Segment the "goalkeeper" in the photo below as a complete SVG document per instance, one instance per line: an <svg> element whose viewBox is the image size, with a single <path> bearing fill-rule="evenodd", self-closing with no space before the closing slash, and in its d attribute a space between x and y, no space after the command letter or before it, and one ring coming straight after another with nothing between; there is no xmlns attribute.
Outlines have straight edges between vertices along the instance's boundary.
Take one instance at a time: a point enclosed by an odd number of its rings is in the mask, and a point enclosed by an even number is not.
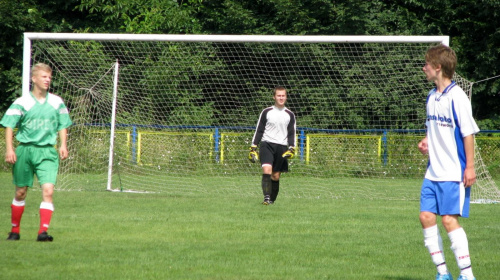
<svg viewBox="0 0 500 280"><path fill-rule="evenodd" d="M294 113L285 107L287 99L287 90L283 87L276 87L273 91L273 98L275 102L273 106L266 108L261 112L251 144L249 156L249 160L254 162L260 159L263 173L262 178L262 187L264 198L263 205L273 204L277 197L279 192L279 181L281 173L288 171L288 159L294 156L296 144L296 119ZM257 145L261 145L258 153L257 151Z"/></svg>

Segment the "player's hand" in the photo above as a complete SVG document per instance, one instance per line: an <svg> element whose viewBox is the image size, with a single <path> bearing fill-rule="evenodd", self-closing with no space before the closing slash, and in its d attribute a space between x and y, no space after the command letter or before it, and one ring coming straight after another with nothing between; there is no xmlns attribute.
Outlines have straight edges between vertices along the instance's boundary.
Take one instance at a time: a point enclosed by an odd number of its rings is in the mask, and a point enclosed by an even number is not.
<svg viewBox="0 0 500 280"><path fill-rule="evenodd" d="M289 148L286 152L282 154L282 157L286 159L292 159L294 157L295 153L295 148L293 147L289 147Z"/></svg>
<svg viewBox="0 0 500 280"><path fill-rule="evenodd" d="M428 153L428 140L426 136L425 138L418 143L418 148L420 152L424 155L427 155Z"/></svg>
<svg viewBox="0 0 500 280"><path fill-rule="evenodd" d="M64 159L68 158L68 151L66 147L65 146L61 146L61 148L59 150L59 156L61 160L66 160Z"/></svg>
<svg viewBox="0 0 500 280"><path fill-rule="evenodd" d="M468 168L466 167L464 171L464 177L463 181L464 185L465 188L470 187L476 182L476 176L475 169L473 168Z"/></svg>
<svg viewBox="0 0 500 280"><path fill-rule="evenodd" d="M256 145L252 145L250 148L250 153L249 151L248 159L253 163L254 163L259 160L258 159L257 147Z"/></svg>
<svg viewBox="0 0 500 280"><path fill-rule="evenodd" d="M16 151L7 149L5 156L5 162L12 164L13 164L17 161L17 157L15 152Z"/></svg>

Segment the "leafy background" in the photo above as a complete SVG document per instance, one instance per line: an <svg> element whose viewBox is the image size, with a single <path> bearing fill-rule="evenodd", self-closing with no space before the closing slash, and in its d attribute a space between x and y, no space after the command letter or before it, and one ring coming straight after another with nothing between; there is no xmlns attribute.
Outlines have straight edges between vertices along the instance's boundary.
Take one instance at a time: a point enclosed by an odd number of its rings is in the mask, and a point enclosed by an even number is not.
<svg viewBox="0 0 500 280"><path fill-rule="evenodd" d="M0 104L2 111L20 94L23 32L93 32L116 33L207 34L342 35L448 35L451 39L450 45L456 50L459 60L457 72L468 80L477 82L473 88L473 108L475 116L483 130L500 129L500 79L494 78L500 74L500 1L447 0L443 1L415 0L334 1L330 0L156 0L149 1L133 0L51 0L47 1L31 0L10 1L0 0L0 70L0 80L4 89L0 94Z"/></svg>

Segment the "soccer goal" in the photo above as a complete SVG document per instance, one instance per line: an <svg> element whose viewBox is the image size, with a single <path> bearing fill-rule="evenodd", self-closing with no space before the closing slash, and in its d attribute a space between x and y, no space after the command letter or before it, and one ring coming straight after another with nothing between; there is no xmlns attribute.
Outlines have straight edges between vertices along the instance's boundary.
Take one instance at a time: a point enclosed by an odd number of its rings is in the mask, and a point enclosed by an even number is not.
<svg viewBox="0 0 500 280"><path fill-rule="evenodd" d="M425 51L432 45L449 43L447 36L269 36L247 35L165 35L25 33L23 80L23 95L29 92L29 68L40 61L51 65L54 71L51 91L64 98L74 122L69 134L70 159L61 163L60 189L96 189L180 193L227 193L233 195L258 195L260 191L260 166L247 161L248 148L261 110L273 104L272 89L276 86L285 86L289 93L287 106L297 115L297 140L299 144L296 158L291 161L290 172L282 176L284 196L303 197L418 199L420 186L428 161L415 147L425 134L425 97L431 86L422 72ZM476 161L478 181L473 190L473 199L479 201L498 201L500 193L477 152ZM457 75L455 79L471 95L471 83Z"/></svg>

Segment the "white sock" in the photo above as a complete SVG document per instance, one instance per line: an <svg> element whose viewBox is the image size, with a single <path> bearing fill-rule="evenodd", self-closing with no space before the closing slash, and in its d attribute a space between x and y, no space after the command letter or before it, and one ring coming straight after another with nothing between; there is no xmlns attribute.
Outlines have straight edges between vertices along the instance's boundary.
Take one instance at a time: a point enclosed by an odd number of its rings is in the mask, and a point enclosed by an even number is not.
<svg viewBox="0 0 500 280"><path fill-rule="evenodd" d="M12 205L17 206L25 206L25 200L21 201L18 201L14 198L12 202Z"/></svg>
<svg viewBox="0 0 500 280"><path fill-rule="evenodd" d="M449 273L446 264L444 255L442 239L440 235L438 225L433 226L428 228L423 229L424 241L425 246L428 250L431 256L432 261L436 266L438 273L443 275Z"/></svg>
<svg viewBox="0 0 500 280"><path fill-rule="evenodd" d="M45 202L41 202L40 207L40 209L47 209L53 211L54 211L54 207L53 203Z"/></svg>
<svg viewBox="0 0 500 280"><path fill-rule="evenodd" d="M460 274L465 276L469 279L474 279L471 267L471 262L468 245L468 240L465 232L462 227L453 231L448 233L451 243L451 248L455 255L458 266L462 272Z"/></svg>

